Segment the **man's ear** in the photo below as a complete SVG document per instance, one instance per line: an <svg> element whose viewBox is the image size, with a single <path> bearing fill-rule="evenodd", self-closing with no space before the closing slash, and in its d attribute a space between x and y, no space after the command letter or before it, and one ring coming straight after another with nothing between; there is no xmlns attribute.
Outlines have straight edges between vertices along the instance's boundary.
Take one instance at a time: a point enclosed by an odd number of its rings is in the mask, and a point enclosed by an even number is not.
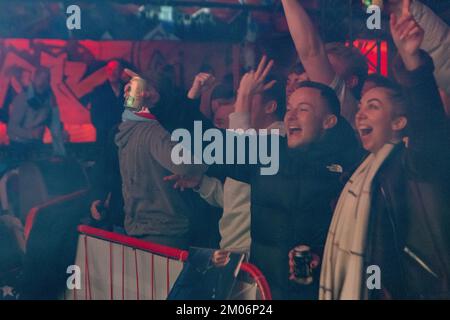
<svg viewBox="0 0 450 320"><path fill-rule="evenodd" d="M323 122L323 128L326 129L330 129L334 127L337 124L338 120L336 115L330 114L328 115L327 115Z"/></svg>
<svg viewBox="0 0 450 320"><path fill-rule="evenodd" d="M406 128L407 122L407 118L403 116L400 116L393 120L391 126L394 131L400 131Z"/></svg>
<svg viewBox="0 0 450 320"><path fill-rule="evenodd" d="M357 76L353 75L349 77L348 77L345 82L346 82L346 86L350 89L355 88L359 83L359 78Z"/></svg>
<svg viewBox="0 0 450 320"><path fill-rule="evenodd" d="M272 114L276 112L277 108L278 108L277 103L275 100L270 100L272 101L267 102L264 109L266 114Z"/></svg>
<svg viewBox="0 0 450 320"><path fill-rule="evenodd" d="M217 110L218 108L219 110L219 102L216 100L211 100L211 111L213 115Z"/></svg>

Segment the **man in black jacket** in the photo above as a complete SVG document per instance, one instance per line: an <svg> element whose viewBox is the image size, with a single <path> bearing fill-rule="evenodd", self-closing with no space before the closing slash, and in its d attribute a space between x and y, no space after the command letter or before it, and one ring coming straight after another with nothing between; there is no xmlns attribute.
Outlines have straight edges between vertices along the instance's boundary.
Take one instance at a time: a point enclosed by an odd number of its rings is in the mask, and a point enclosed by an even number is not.
<svg viewBox="0 0 450 320"><path fill-rule="evenodd" d="M299 244L309 245L315 253L320 255L325 242L325 238L333 210L332 203L341 191L340 174L354 165L359 159L358 144L352 128L340 115L340 103L334 91L323 84L312 82L302 82L290 97L284 121L288 137L280 139L279 166L279 171L274 175L261 175L261 165L214 165L209 168L208 175L227 176L251 185L251 235L252 239L250 261L260 268L267 279L271 288L273 299L318 299L318 273L312 285L302 286L289 280L288 252ZM236 112L249 112L253 96L271 86L264 83L270 66L263 62L256 72L251 72L245 76L246 82L253 86L253 90L239 90L236 105ZM245 92L253 92L247 96L241 96ZM248 152L248 150L238 150L237 153ZM182 181L178 181L178 185L182 185Z"/></svg>

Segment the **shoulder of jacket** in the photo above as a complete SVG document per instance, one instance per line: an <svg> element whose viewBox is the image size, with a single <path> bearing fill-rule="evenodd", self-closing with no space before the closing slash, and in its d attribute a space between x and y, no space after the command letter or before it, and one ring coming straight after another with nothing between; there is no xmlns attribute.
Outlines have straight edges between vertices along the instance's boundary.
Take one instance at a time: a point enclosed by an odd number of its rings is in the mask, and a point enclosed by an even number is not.
<svg viewBox="0 0 450 320"><path fill-rule="evenodd" d="M170 133L167 131L165 129L158 121L143 121L136 124L136 125L139 131L143 134L148 134L150 138L151 137L156 139L160 139L165 136L170 136Z"/></svg>
<svg viewBox="0 0 450 320"><path fill-rule="evenodd" d="M399 146L395 148L380 167L374 178L374 182L376 182L381 186L385 185L399 182L401 176L407 166L407 161L408 153L406 148ZM395 177L392 176L395 175Z"/></svg>

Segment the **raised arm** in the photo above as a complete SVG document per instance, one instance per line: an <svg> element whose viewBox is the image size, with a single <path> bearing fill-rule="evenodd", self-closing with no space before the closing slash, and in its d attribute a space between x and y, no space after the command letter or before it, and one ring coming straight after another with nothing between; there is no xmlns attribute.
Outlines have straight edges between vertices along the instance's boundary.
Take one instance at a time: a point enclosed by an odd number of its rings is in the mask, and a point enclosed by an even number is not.
<svg viewBox="0 0 450 320"><path fill-rule="evenodd" d="M410 2L409 9L412 15L420 26L424 29L425 35L424 40L421 45L421 49L425 50L433 59L435 66L435 75L438 86L449 94L450 94L450 76L449 72L450 68L450 59L448 58L450 54L450 27L438 16L429 8L418 0ZM399 18L402 14L402 0L388 0L388 11L395 14Z"/></svg>
<svg viewBox="0 0 450 320"><path fill-rule="evenodd" d="M172 157L173 152L178 144L177 142L171 140L171 134L164 129L159 123L149 124L149 130L146 131L146 136L145 138L149 151L155 160L162 166L174 174L187 175L201 175L206 171L207 167L206 165L183 163L177 165ZM191 163L194 163L193 156L190 156L191 159ZM183 152L189 152L188 148L185 148Z"/></svg>
<svg viewBox="0 0 450 320"><path fill-rule="evenodd" d="M256 71L251 71L245 74L241 79L236 99L234 112L230 114L229 118L230 120L230 129L242 129L246 130L250 128L250 110L254 96L262 93L266 90L272 88L276 81L274 79L266 84L266 78L272 68L274 63L273 60L268 61L267 57L263 56Z"/></svg>
<svg viewBox="0 0 450 320"><path fill-rule="evenodd" d="M445 132L446 128L446 120L444 111L435 79L433 75L434 68L432 59L423 51L419 50L424 38L424 31L418 24L409 11L410 5L410 0L403 0L402 15L398 17L392 13L391 18L391 33L398 50L400 59L396 59L394 66L395 75L397 80L402 86L409 103L408 114L408 119L410 146L412 152L428 153L432 151L436 145L441 145L446 139L448 143L448 136Z"/></svg>
<svg viewBox="0 0 450 320"><path fill-rule="evenodd" d="M282 0L284 10L291 36L292 37L298 54L301 61L310 80L322 83L328 85L335 79L335 73L328 59L324 44L306 11L297 0Z"/></svg>
<svg viewBox="0 0 450 320"><path fill-rule="evenodd" d="M185 176L177 174L164 177L164 181L169 182L174 182L173 188L183 191L186 189L192 189L199 193L200 197L212 206L223 208L223 199L224 195L223 186L224 183L220 180L216 178L210 177L206 175L190 176Z"/></svg>

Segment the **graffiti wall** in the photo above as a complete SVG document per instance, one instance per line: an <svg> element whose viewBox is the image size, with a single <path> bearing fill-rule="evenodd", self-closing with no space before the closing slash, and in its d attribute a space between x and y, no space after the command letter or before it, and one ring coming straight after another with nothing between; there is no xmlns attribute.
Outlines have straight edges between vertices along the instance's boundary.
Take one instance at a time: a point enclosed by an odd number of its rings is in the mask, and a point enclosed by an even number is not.
<svg viewBox="0 0 450 320"><path fill-rule="evenodd" d="M203 65L207 64L213 68L216 77L220 78L227 73L233 71L234 46L226 43L191 43L171 41L73 41L42 39L0 39L0 111L3 115L7 115L9 105L15 96L30 84L33 73L38 66L44 66L50 69L51 75L51 87L56 97L65 129L69 132L71 142L90 142L95 141L95 130L90 121L89 102L87 98L93 89L106 81L105 62L111 59L121 59L129 64L136 70L145 75L154 72L168 63L176 66L178 82L181 87L188 87L195 75ZM8 144L8 138L6 134L6 121L0 123L0 144ZM44 140L48 142L50 137L47 131Z"/></svg>

